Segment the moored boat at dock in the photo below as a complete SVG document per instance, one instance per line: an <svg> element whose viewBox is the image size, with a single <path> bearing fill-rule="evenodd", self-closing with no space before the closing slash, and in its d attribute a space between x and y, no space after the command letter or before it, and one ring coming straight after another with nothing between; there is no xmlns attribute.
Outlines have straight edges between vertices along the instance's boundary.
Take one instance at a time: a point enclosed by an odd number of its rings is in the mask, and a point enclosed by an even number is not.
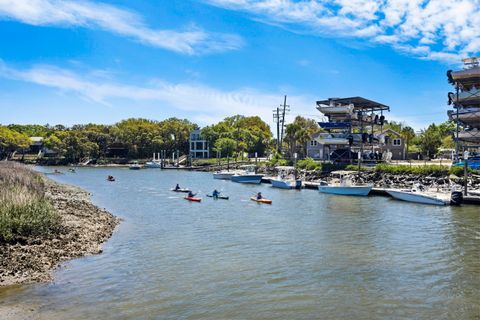
<svg viewBox="0 0 480 320"><path fill-rule="evenodd" d="M243 167L244 171L242 172L238 172L231 176L231 181L239 183L258 184L260 184L262 179L264 175L262 174L256 174L255 171L255 165L248 165Z"/></svg>
<svg viewBox="0 0 480 320"><path fill-rule="evenodd" d="M270 180L272 187L283 189L301 189L302 185L302 181L298 179L295 179L295 178L294 174L292 174L295 170L295 168L290 166L280 166L275 168L279 171L279 173L278 177L270 179Z"/></svg>
<svg viewBox="0 0 480 320"><path fill-rule="evenodd" d="M339 177L329 183L325 182L320 182L318 188L319 192L324 193L340 195L361 196L367 196L370 192L373 187L373 184L355 184L347 177L352 173L347 171L336 171L331 174Z"/></svg>
<svg viewBox="0 0 480 320"><path fill-rule="evenodd" d="M452 204L457 205L461 204L463 197L462 193L458 191L453 191L450 193L434 191L423 190L417 186L409 190L391 189L384 190L391 196L396 199L404 201L424 204L435 205L443 206Z"/></svg>

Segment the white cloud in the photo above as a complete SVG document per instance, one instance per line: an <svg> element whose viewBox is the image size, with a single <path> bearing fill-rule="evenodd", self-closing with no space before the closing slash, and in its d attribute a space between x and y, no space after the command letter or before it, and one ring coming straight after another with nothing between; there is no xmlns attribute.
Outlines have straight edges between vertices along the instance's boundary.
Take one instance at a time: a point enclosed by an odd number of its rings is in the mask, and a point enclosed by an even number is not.
<svg viewBox="0 0 480 320"><path fill-rule="evenodd" d="M152 29L145 24L141 17L133 12L107 4L88 1L35 0L0 0L0 19L9 19L36 26L78 26L88 28L97 28L133 39L144 44L185 54L199 54L239 49L243 44L242 38L236 35L220 33L208 33L196 27L183 31Z"/></svg>
<svg viewBox="0 0 480 320"><path fill-rule="evenodd" d="M76 72L47 65L40 65L24 70L15 69L5 64L0 61L0 77L27 82L56 89L68 93L73 93L91 102L111 105L120 99L136 102L138 106L150 102L159 102L159 108L174 108L180 110L187 111L192 115L192 119L198 121L202 124L208 124L234 114L257 115L261 117L268 123L272 123L272 110L283 101L283 92L263 92L250 88L241 88L233 90L222 90L201 84L195 83L172 83L162 80L151 80L148 86L139 86L124 84L111 79L105 79L102 71L84 72ZM314 113L315 98L303 95L293 95L288 98L290 106L298 113Z"/></svg>
<svg viewBox="0 0 480 320"><path fill-rule="evenodd" d="M302 1L286 0L204 0L204 2L227 9L241 11L253 14L255 18L265 22L312 33L324 36L339 37L353 37L366 38L375 43L391 44L394 48L421 58L454 62L458 62L460 58L478 54L480 50L480 0L306 0Z"/></svg>

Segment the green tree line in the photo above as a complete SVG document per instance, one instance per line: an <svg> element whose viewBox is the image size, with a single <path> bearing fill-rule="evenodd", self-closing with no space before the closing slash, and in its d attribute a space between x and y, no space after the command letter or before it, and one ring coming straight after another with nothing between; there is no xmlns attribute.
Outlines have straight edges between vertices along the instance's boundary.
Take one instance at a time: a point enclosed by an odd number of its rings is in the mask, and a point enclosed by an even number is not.
<svg viewBox="0 0 480 320"><path fill-rule="evenodd" d="M30 137L43 137L43 144L67 162L77 162L87 158L105 158L109 156L109 148L113 145L122 146L126 151L125 156L132 159L151 157L152 153L166 150L168 154L178 150L182 154L189 154L189 133L199 126L185 119L171 118L161 121L157 121L139 118L130 118L111 125L93 124L67 126L59 125L23 125L13 124L6 126L0 126L0 158L19 150L26 149L30 144ZM256 153L260 157L275 154L276 142L268 125L257 116L248 117L236 114L217 123L204 127L201 131L203 138L208 140L213 154L220 152L222 157L242 155L246 153L252 156ZM391 128L400 134L406 143L407 152L411 151L419 152L431 157L437 153L439 148L451 148L454 144L452 136L456 124L450 122L431 125L417 133L409 126L402 123L391 121L383 126L382 129ZM315 120L297 116L292 123L286 125L282 149L285 156L290 157L296 152L300 158L306 157L306 150L313 134L321 130Z"/></svg>

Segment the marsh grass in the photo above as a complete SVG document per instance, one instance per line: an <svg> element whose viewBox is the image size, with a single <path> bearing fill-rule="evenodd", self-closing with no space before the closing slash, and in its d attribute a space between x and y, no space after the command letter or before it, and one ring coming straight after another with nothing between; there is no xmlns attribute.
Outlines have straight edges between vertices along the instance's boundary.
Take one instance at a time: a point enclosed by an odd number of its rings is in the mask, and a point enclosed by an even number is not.
<svg viewBox="0 0 480 320"><path fill-rule="evenodd" d="M29 237L45 236L51 233L59 230L60 222L60 218L48 200L45 196L45 184L42 176L23 165L15 163L2 161L0 164L0 243L22 241Z"/></svg>

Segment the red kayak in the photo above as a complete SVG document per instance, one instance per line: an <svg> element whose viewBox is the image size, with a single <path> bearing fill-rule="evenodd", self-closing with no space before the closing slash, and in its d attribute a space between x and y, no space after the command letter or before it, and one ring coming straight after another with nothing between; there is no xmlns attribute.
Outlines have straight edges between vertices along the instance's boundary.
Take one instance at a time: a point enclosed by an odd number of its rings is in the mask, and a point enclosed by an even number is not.
<svg viewBox="0 0 480 320"><path fill-rule="evenodd" d="M190 201L197 202L201 202L201 198L195 197L186 197L183 199Z"/></svg>
<svg viewBox="0 0 480 320"><path fill-rule="evenodd" d="M263 198L262 199L258 199L255 197L253 197L249 198L253 201L260 203L271 204L272 204L272 200Z"/></svg>

